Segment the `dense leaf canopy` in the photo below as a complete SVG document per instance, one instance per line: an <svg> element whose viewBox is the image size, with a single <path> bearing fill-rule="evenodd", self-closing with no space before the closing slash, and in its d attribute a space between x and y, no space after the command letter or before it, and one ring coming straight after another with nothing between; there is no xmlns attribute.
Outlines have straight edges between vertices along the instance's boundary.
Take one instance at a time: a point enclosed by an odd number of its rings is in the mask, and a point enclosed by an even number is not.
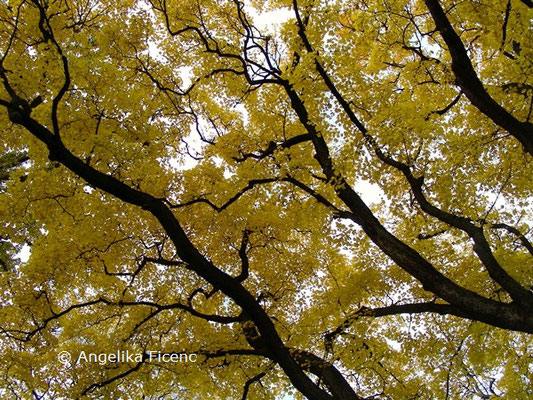
<svg viewBox="0 0 533 400"><path fill-rule="evenodd" d="M529 0L488 1L428 0L193 0L5 0L0 3L0 103L2 123L0 169L0 398L84 398L389 399L528 398L533 395L533 249L530 238L532 202L533 108L533 3ZM155 359L150 354L194 356L184 362ZM89 360L87 354L106 355L107 359ZM135 354L135 358L113 359L112 355Z"/></svg>

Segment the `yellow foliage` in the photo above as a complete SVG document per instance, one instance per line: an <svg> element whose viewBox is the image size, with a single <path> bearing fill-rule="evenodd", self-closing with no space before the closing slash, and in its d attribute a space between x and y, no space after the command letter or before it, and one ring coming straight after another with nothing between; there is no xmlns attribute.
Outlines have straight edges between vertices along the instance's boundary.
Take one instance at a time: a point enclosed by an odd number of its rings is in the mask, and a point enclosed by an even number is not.
<svg viewBox="0 0 533 400"><path fill-rule="evenodd" d="M528 398L532 396L533 270L531 239L532 167L533 42L530 0L499 2L335 0L265 1L11 0L0 3L0 121L3 126L0 163L0 398L221 398L276 399L287 398Z"/></svg>

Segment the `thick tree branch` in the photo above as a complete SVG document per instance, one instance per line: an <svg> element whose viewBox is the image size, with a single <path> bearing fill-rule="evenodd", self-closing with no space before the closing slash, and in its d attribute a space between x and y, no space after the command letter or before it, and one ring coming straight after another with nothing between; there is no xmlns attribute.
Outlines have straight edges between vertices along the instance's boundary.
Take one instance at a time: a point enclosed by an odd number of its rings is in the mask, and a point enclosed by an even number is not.
<svg viewBox="0 0 533 400"><path fill-rule="evenodd" d="M495 123L506 130L520 142L526 152L533 156L533 124L527 121L523 122L517 119L494 100L486 90L474 69L465 47L460 37L455 31L440 4L438 0L424 0L432 16L437 28L440 32L449 50L452 60L452 70L456 78L457 85L461 87L462 91L477 109L488 117Z"/></svg>
<svg viewBox="0 0 533 400"><path fill-rule="evenodd" d="M463 318L469 318L465 312L458 308L448 304L440 304L432 302L427 302L423 303L419 303L395 305L373 308L365 307L361 307L356 311L348 316L337 328L325 334L325 339L326 348L330 352L333 346L333 342L338 336L343 334L348 329L358 320L365 317L378 317L405 314L432 313L443 315L452 315Z"/></svg>
<svg viewBox="0 0 533 400"><path fill-rule="evenodd" d="M291 353L297 362L305 369L317 377L323 382L336 400L361 400L362 398L356 394L351 386L340 372L334 365L310 352L297 349L291 349Z"/></svg>
<svg viewBox="0 0 533 400"><path fill-rule="evenodd" d="M526 237L502 224L487 225L483 220L480 227L470 220L436 207L423 190L423 178L413 175L413 166L396 160L382 149L353 110L355 106L344 98L326 71L306 34L308 18L300 16L297 0L293 0L299 35L307 52L315 54L314 66L331 94L380 160L403 173L423 212L469 234L474 243L474 250L489 272L491 278L509 293L514 301L510 304L489 299L453 282L413 248L391 233L376 217L335 166L327 141L310 114L309 102L287 81L281 78L278 59L271 47L276 45L271 38L261 36L245 15L243 2L235 0L236 18L224 7L224 18L228 18L233 42L226 42L210 32L198 3L198 14L187 20L179 20L180 27L174 30L168 15L181 15L168 11L166 0L149 0L164 16L167 29L172 36L182 36L197 45L197 50L217 56L228 68L214 68L206 77L221 73L229 73L246 80L253 90L264 84L275 84L284 89L292 108L305 132L280 143L269 142L266 149L240 155L235 161L241 162L250 158L261 160L282 149L309 141L323 174L320 185L308 184L290 176L244 181L246 186L220 206L214 204L220 200L213 194L212 200L200 198L176 205L126 184L112 175L103 173L76 155L61 140L57 112L71 83L67 58L53 34L45 3L31 0L40 11L39 30L46 41L54 43L63 64L64 82L52 102L51 122L41 122L31 116L31 111L41 100L29 101L21 98L10 85L0 60L0 74L9 100L0 100L0 105L6 107L10 121L23 127L47 147L50 160L60 163L91 186L128 204L138 207L156 218L176 250L176 255L169 260L162 257L162 251L158 248L159 257L137 258L133 273L110 273L104 263L105 273L118 276L131 276L131 283L148 263L185 268L202 278L211 291L206 293L202 288L195 289L184 303L160 304L156 301L121 301L100 299L72 306L56 314L50 306L51 317L35 322L36 330L29 332L1 329L5 333L28 340L55 320L82 307L116 309L120 307L146 307L147 315L135 326L134 330L167 310L180 310L207 321L225 324L243 323L246 338L253 349L206 352L206 358L230 355L246 355L267 357L279 365L295 387L310 399L360 399L340 372L332 363L305 350L291 349L285 345L274 324L275 318L268 315L259 299L243 285L249 274L250 231L245 230L236 249L241 269L237 277L226 273L200 252L190 239L171 209L203 202L218 212L222 212L258 185L282 182L290 183L333 211L336 216L353 220L380 249L401 268L420 281L424 288L449 304L421 303L396 305L371 309L362 308L349 316L341 325L328 334L331 341L351 326L358 318L401 314L430 312L481 321L498 327L533 333L533 295L506 273L495 258L483 232L483 224L494 229L505 229L516 236L532 255L532 245ZM241 308L242 312L235 316L204 314L192 306L194 295L202 293L208 298L219 291ZM86 388L82 396L117 381L139 370L146 359L145 353L142 362L115 376ZM158 89L170 95L189 94L165 87L144 64L143 71ZM490 117L496 111L477 90L476 83L471 91L481 99L478 106L461 85L458 72L454 69L459 85L476 107L488 106ZM527 132L524 148L532 155L530 124L515 120L519 128ZM250 385L260 380L266 373L261 373L245 382L243 398L247 395ZM318 192L323 185L331 185L333 202ZM449 105L435 113L444 114L459 101L460 94ZM319 377L317 384L308 378L307 372ZM511 118L501 117L504 122L513 123L513 117L508 113ZM193 109L192 114L198 129L199 120ZM207 143L211 142L198 131L202 140ZM514 134L508 130L520 141L520 132ZM438 1L425 0L439 6ZM526 6L531 0L521 0ZM193 289L185 290L185 297ZM485 90L485 95L495 103Z"/></svg>
<svg viewBox="0 0 533 400"><path fill-rule="evenodd" d="M196 354L204 356L206 359L210 359L223 357L230 356L237 356L241 355L246 356L264 356L262 353L255 349L247 348L245 349L222 349L215 351L207 350L203 349L199 349L193 352Z"/></svg>
<svg viewBox="0 0 533 400"><path fill-rule="evenodd" d="M351 386L337 368L332 364L310 352L301 349L291 348L290 351L294 358L301 366L305 370L311 373L317 377L319 381L324 383L332 395L332 398L336 400L359 400L360 398L354 391ZM265 344L262 336L248 320L243 323L243 332L249 344L260 354L269 358L273 358Z"/></svg>
<svg viewBox="0 0 533 400"><path fill-rule="evenodd" d="M416 251L393 235L381 224L355 191L348 184L343 177L334 171L328 147L324 139L310 119L304 104L300 97L290 85L284 85L285 89L291 101L292 107L302 124L311 136L316 152L315 156L328 180L335 183L335 191L339 197L353 213L352 218L365 232L375 244L399 266L422 283L425 290L430 291L449 303L463 310L470 319L482 321L489 324L521 331L533 332L533 316L522 308L512 304L501 303L488 299L458 285L446 277ZM405 169L401 163L395 162L399 169ZM527 303L527 295L523 295L526 303L530 309L531 303ZM522 289L520 295L524 293Z"/></svg>
<svg viewBox="0 0 533 400"><path fill-rule="evenodd" d="M502 286L513 298L528 309L533 309L533 294L523 287L504 270L495 258L483 233L483 229L474 225L469 219L446 212L436 207L429 202L422 191L423 177L415 178L412 174L410 166L395 160L390 156L385 154L363 124L359 120L351 108L349 103L338 90L326 71L315 57L315 65L329 90L341 106L350 120L357 128L380 160L402 172L409 183L417 201L423 211L445 223L462 230L467 233L474 242L474 250L487 269L492 279ZM346 205L351 206L345 201L349 198L352 206L367 210L370 218L371 212L349 185L345 182L344 178L333 172L332 163L326 143L309 119L304 103L293 89L285 85L293 106L303 124L311 135L315 145L316 157L329 179L335 182L339 181L343 182L343 188L337 190L339 196L343 195ZM297 18L300 36L308 52L314 51L306 35L304 26L299 15L297 4L297 0L293 0L293 5ZM459 95L450 105L459 100ZM353 207L352 213L357 214ZM392 247L389 251L393 254ZM371 220L375 219L372 214ZM373 238L374 243L379 245Z"/></svg>
<svg viewBox="0 0 533 400"><path fill-rule="evenodd" d="M474 251L485 266L492 279L500 285L510 294L512 298L528 308L533 307L533 294L523 287L513 278L506 272L496 259L484 234L483 228L475 225L470 219L452 214L441 209L431 204L427 199L422 190L423 181L423 177L415 178L407 165L402 164L401 171L409 182L415 198L423 211L449 225L467 233L474 243ZM392 164L386 161L390 165Z"/></svg>
<svg viewBox="0 0 533 400"><path fill-rule="evenodd" d="M243 287L239 281L217 268L200 253L191 242L172 212L163 201L141 191L132 188L115 178L105 174L88 165L69 151L60 140L59 136L54 134L27 114L18 114L10 120L14 123L19 124L47 146L50 160L58 161L89 184L125 202L139 207L151 213L159 222L174 244L179 258L189 265L190 269L236 302L241 308L247 312L265 338L274 360L281 366L295 387L307 397L319 400L332 399L329 395L313 383L294 360L280 338L272 321L254 297ZM0 99L0 105L12 107L11 103Z"/></svg>

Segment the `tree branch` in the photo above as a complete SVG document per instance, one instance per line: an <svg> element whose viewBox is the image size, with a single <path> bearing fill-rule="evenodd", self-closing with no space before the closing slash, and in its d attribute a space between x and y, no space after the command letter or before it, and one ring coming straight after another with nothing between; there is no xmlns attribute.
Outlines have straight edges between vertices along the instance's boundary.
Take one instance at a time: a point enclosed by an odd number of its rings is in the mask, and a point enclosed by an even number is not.
<svg viewBox="0 0 533 400"><path fill-rule="evenodd" d="M141 362L138 363L133 367L127 370L122 373L102 382L92 384L84 390L81 394L82 397L93 391L99 389L108 385L127 376L140 369L145 362L150 357L146 354L143 354L143 358Z"/></svg>
<svg viewBox="0 0 533 400"><path fill-rule="evenodd" d="M260 160L274 153L276 149L286 149L298 144L308 141L312 138L307 134L302 134L293 137L283 142L278 143L271 141L266 149L259 151L259 153L245 153L240 157L233 157L234 160L238 162L242 162L249 158Z"/></svg>
<svg viewBox="0 0 533 400"><path fill-rule="evenodd" d="M361 396L358 396L339 370L332 364L310 352L303 350L295 349L291 349L291 353L295 359L304 368L322 381L336 400L362 400Z"/></svg>
<svg viewBox="0 0 533 400"><path fill-rule="evenodd" d="M69 88L71 81L70 73L68 61L60 45L55 38L49 19L43 6L38 0L32 0L32 3L38 8L40 17L39 22L39 28L45 41L51 41L55 47L61 59L64 77L64 83L54 98L52 103L51 120L52 120L54 135L59 136L59 126L57 114L59 104Z"/></svg>
<svg viewBox="0 0 533 400"><path fill-rule="evenodd" d="M531 255L533 256L533 246L531 242L516 228L507 224L503 223L499 223L495 224L492 224L491 227L493 229L503 229L517 236L520 241L524 247L528 250Z"/></svg>
<svg viewBox="0 0 533 400"><path fill-rule="evenodd" d="M458 308L448 304L440 304L432 302L426 302L424 303L419 303L395 305L373 308L365 307L361 307L356 311L348 316L338 327L333 330L326 333L325 338L326 350L331 351L333 346L333 342L338 336L342 334L355 323L358 319L368 317L379 317L404 314L433 313L444 315L452 315L463 318L469 318L467 314Z"/></svg>
<svg viewBox="0 0 533 400"><path fill-rule="evenodd" d="M23 341L29 341L34 336L43 330L47 327L49 323L62 317L77 309L88 307L101 303L105 304L107 302L101 298L96 300L90 301L73 305L69 307L58 313L54 313L51 309L52 315L49 317L44 319L34 330L30 331L11 330L2 328L2 332L9 334L12 338ZM22 334L26 337L16 337L11 335L12 332L19 334Z"/></svg>
<svg viewBox="0 0 533 400"><path fill-rule="evenodd" d="M319 378L319 382L324 382L331 394L333 399L338 400L360 400L361 398L356 394L351 386L344 377L334 365L308 351L294 348L290 348L290 353L303 369L311 373ZM262 336L248 320L243 323L243 332L249 344L260 354L269 358L273 358L266 347Z"/></svg>
<svg viewBox="0 0 533 400"><path fill-rule="evenodd" d="M190 241L177 219L164 201L139 190L130 187L112 176L103 173L90 166L74 155L65 147L60 138L27 114L19 114L10 120L14 123L19 124L48 147L50 160L58 161L89 184L129 204L135 205L151 213L159 222L175 246L177 254L189 267L193 271L212 285L232 299L249 315L265 338L274 360L281 366L295 387L307 397L319 400L330 400L331 396L322 390L307 377L300 366L296 363L283 343L271 319L252 294L243 287L239 281L219 269L203 256ZM11 108L11 103L1 100L0 104Z"/></svg>
<svg viewBox="0 0 533 400"><path fill-rule="evenodd" d="M260 380L268 373L264 372L262 372L258 374L249 379L245 382L243 390L243 394L241 400L246 400L248 395L249 390L251 385L258 382L260 383Z"/></svg>
<svg viewBox="0 0 533 400"><path fill-rule="evenodd" d="M112 302L107 300L103 300L106 304L120 306L142 306L155 308L156 312L149 319L158 314L159 312L167 310L179 309L185 311L193 316L209 321L225 324L229 324L239 322L243 320L243 316L232 316L210 315L199 312L190 306L180 303L172 303L164 305L149 301L124 301Z"/></svg>
<svg viewBox="0 0 533 400"><path fill-rule="evenodd" d="M249 268L248 249L247 249L249 241L249 235L251 232L245 229L242 236L241 245L238 253L241 260L241 270L240 274L235 278L241 282L247 279L249 275Z"/></svg>
<svg viewBox="0 0 533 400"><path fill-rule="evenodd" d="M351 219L360 226L375 244L399 266L422 283L424 289L435 294L447 302L463 310L468 318L485 322L489 324L521 331L533 332L533 318L531 313L512 304L503 303L488 299L457 284L445 276L415 250L389 232L378 220L356 192L349 185L341 175L334 170L328 147L323 137L310 119L302 99L290 85L283 85L291 101L291 105L297 116L312 138L312 142L315 148L315 157L321 166L324 173L330 182L334 182L334 189L338 196L352 212ZM515 297L520 298L522 306L526 305L525 309L530 309L533 305L529 300L530 294L525 292L518 283L511 281L512 285L518 286L518 290L513 293ZM383 154L378 148L382 156L387 158L397 168L403 171L410 171L405 165L391 159ZM484 251L484 247L480 247L478 250ZM505 270L501 275L505 277Z"/></svg>
<svg viewBox="0 0 533 400"><path fill-rule="evenodd" d="M533 124L527 121L523 122L518 120L493 99L484 87L477 74L468 55L464 45L460 37L455 31L441 6L438 0L424 0L424 1L432 16L437 28L445 42L452 58L452 70L456 78L457 85L460 86L463 92L475 107L499 126L506 130L520 142L526 152L533 156Z"/></svg>
<svg viewBox="0 0 533 400"><path fill-rule="evenodd" d="M277 178L267 178L263 179L258 179L250 180L246 186L233 196L230 199L220 206L215 205L213 202L208 199L203 198L199 198L191 200L187 202L178 204L173 204L166 200L164 201L172 208L180 208L192 205L192 204L203 203L208 204L212 208L218 212L222 212L223 211L237 200L248 191L259 185L276 182L280 180Z"/></svg>
<svg viewBox="0 0 533 400"><path fill-rule="evenodd" d="M385 154L363 124L359 120L351 108L349 103L338 90L326 71L315 57L315 65L320 75L331 93L341 106L350 120L357 128L380 160L402 172L409 183L417 201L423 211L444 222L467 233L474 242L474 250L487 269L492 279L502 286L513 298L528 309L533 309L533 294L523 287L503 269L495 258L485 237L482 228L475 226L469 219L451 214L440 209L429 203L422 191L423 177L415 178L412 173L410 166L395 160L390 156ZM399 265L405 269L410 262L406 263L407 259L418 259L429 267L430 264L415 251L388 232L377 220L362 200L348 184L340 174L334 172L327 144L314 125L310 120L303 101L295 91L288 85L284 85L292 106L304 126L312 138L316 153L315 157L322 167L324 173L330 181L342 183L336 189L338 195L352 211L352 218L355 222L360 224L374 242ZM460 287L446 278L432 266L430 270L421 271L413 265L409 273L421 281L427 290L427 283L439 281L438 286L449 285L455 286L454 291ZM300 36L308 53L314 51L305 33L305 27L299 16L297 5L297 0L293 0L293 5L297 18ZM392 242L403 248L404 256L398 257L396 246ZM378 240L377 228L385 235ZM365 229L365 224L374 225L372 229ZM457 299L453 300L449 298L445 300L453 304ZM363 221L359 218L364 214L368 215ZM461 297L467 295L464 291ZM472 304L466 301L465 305ZM421 280L422 275L427 276ZM402 261L398 263L401 257Z"/></svg>

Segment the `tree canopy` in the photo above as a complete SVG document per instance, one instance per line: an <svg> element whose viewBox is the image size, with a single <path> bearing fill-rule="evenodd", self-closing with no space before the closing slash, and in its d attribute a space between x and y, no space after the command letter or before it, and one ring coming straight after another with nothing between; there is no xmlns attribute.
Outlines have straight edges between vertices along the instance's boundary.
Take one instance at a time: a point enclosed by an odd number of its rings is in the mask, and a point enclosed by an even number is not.
<svg viewBox="0 0 533 400"><path fill-rule="evenodd" d="M532 242L533 70L532 1L526 0L489 1L427 0L193 0L5 0L0 3L0 102L2 125L0 168L0 397L47 399L83 398L388 399L528 398L533 395L533 249ZM195 355L186 362L155 359L151 355ZM89 360L86 354L104 354L108 359Z"/></svg>

